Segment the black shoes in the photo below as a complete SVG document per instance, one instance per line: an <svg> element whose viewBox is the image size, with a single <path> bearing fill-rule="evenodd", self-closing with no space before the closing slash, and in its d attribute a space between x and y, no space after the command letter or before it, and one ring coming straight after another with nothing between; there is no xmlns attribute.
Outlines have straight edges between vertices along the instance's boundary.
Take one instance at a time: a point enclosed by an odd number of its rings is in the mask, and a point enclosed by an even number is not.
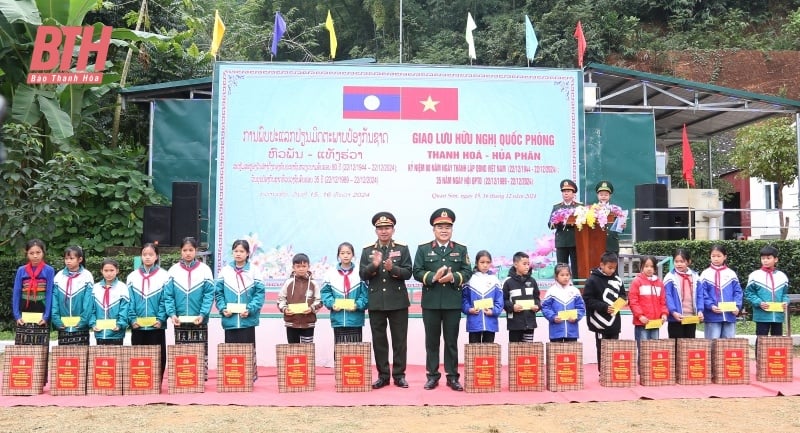
<svg viewBox="0 0 800 433"><path fill-rule="evenodd" d="M428 379L425 384L424 387L425 390L431 390L437 387L438 385L438 380L436 379Z"/></svg>
<svg viewBox="0 0 800 433"><path fill-rule="evenodd" d="M391 383L390 382L388 378L379 378L379 379L372 383L372 389L379 389L387 386Z"/></svg>
<svg viewBox="0 0 800 433"><path fill-rule="evenodd" d="M455 391L463 391L463 386L459 383L457 379L448 379L447 384L448 387Z"/></svg>
<svg viewBox="0 0 800 433"><path fill-rule="evenodd" d="M395 386L403 388L407 388L410 386L404 377L400 377L400 378L394 380L394 382Z"/></svg>

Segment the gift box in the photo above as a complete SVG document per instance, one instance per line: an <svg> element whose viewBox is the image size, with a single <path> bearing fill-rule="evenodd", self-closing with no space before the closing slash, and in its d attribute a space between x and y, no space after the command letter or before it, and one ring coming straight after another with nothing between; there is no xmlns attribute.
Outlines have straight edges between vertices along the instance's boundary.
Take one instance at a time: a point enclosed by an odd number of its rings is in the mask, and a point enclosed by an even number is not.
<svg viewBox="0 0 800 433"><path fill-rule="evenodd" d="M205 391L205 345L201 343L187 344L171 345L167 346L167 362L168 394L187 393L201 393Z"/></svg>
<svg viewBox="0 0 800 433"><path fill-rule="evenodd" d="M371 347L371 343L367 342L359 343L340 343L335 345L335 388L337 392L364 392L371 391L372 374L371 364L372 354Z"/></svg>
<svg viewBox="0 0 800 433"><path fill-rule="evenodd" d="M655 340L647 340L641 341L640 350L640 384L646 386L655 386L670 385L675 383L675 358L676 346L675 339L659 339Z"/></svg>
<svg viewBox="0 0 800 433"><path fill-rule="evenodd" d="M87 383L86 392L89 395L122 395L123 391L123 385L125 353L124 346L108 345L101 346L90 346L88 354Z"/></svg>
<svg viewBox="0 0 800 433"><path fill-rule="evenodd" d="M254 375L253 366L253 345L249 343L222 343L218 345L217 366L218 370L217 387L217 392L252 392Z"/></svg>
<svg viewBox="0 0 800 433"><path fill-rule="evenodd" d="M49 394L56 396L71 396L86 395L87 375L87 363L89 350L89 346L53 346L49 356Z"/></svg>
<svg viewBox="0 0 800 433"><path fill-rule="evenodd" d="M761 382L791 382L793 379L793 344L792 337L784 336L758 336L756 345L757 347L757 357L756 361L757 367L756 379Z"/></svg>
<svg viewBox="0 0 800 433"><path fill-rule="evenodd" d="M278 369L278 384L279 392L305 392L315 390L315 347L313 343L298 343L296 344L280 344L276 345L276 353Z"/></svg>
<svg viewBox="0 0 800 433"><path fill-rule="evenodd" d="M750 369L748 340L743 338L733 338L731 339L717 339L713 340L712 348L713 358L713 383L729 385L736 384L750 384Z"/></svg>
<svg viewBox="0 0 800 433"><path fill-rule="evenodd" d="M712 372L711 367L711 340L703 339L677 338L676 360L676 379L678 384L685 385L699 385L710 384Z"/></svg>
<svg viewBox="0 0 800 433"><path fill-rule="evenodd" d="M528 343L513 342L508 344L508 375L509 391L544 391L546 386L545 369L544 344L540 342Z"/></svg>
<svg viewBox="0 0 800 433"><path fill-rule="evenodd" d="M137 345L133 346L125 347L124 372L123 395L132 395L159 394L160 392L162 379L160 369L161 358L161 350L159 345Z"/></svg>
<svg viewBox="0 0 800 433"><path fill-rule="evenodd" d="M551 391L560 391L579 390L583 389L584 380L583 371L583 350L581 342L564 342L552 343L546 343L547 354L547 388Z"/></svg>
<svg viewBox="0 0 800 433"><path fill-rule="evenodd" d="M606 387L630 387L636 384L637 359L636 354L636 342L632 340L621 340L603 339L601 342L601 356L600 385Z"/></svg>
<svg viewBox="0 0 800 433"><path fill-rule="evenodd" d="M28 396L42 394L47 371L48 353L48 346L36 345L15 345L6 347L3 358L3 372L2 395Z"/></svg>
<svg viewBox="0 0 800 433"><path fill-rule="evenodd" d="M465 345L464 355L465 373L464 391L470 393L476 393L499 392L501 387L501 372L500 345L495 343L473 343Z"/></svg>

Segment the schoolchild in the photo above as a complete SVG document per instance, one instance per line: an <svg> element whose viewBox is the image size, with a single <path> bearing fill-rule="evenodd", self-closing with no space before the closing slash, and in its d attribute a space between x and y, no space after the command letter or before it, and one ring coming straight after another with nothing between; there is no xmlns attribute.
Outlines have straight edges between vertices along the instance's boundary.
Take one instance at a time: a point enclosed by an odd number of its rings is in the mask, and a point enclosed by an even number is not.
<svg viewBox="0 0 800 433"><path fill-rule="evenodd" d="M655 320L661 320L661 327L666 321L668 313L664 284L655 273L657 259L652 256L646 256L641 262L641 271L634 279L631 284L628 296L629 306L631 311L634 328L634 333L638 352L641 347L641 340L659 339L660 326L648 330L647 324Z"/></svg>
<svg viewBox="0 0 800 433"><path fill-rule="evenodd" d="M700 274L700 282L703 292L704 309L703 313L705 325L704 330L705 338L709 339L726 338L734 338L736 318L742 308L743 292L735 272L726 266L727 253L725 247L721 245L713 245L710 254L710 266ZM730 308L720 309L720 303L726 303L722 306L730 305Z"/></svg>
<svg viewBox="0 0 800 433"><path fill-rule="evenodd" d="M365 283L359 278L359 273L354 264L354 247L349 242L343 242L337 248L338 265L327 272L320 292L322 304L331 311L330 316L331 325L333 329L335 343L362 342L362 333L365 322L365 311L368 305L368 289ZM352 306L342 306L342 302L346 300L352 301Z"/></svg>
<svg viewBox="0 0 800 433"><path fill-rule="evenodd" d="M65 249L64 256L65 269L55 273L51 317L53 327L58 331L58 345L62 346L71 345L89 345L89 318L92 308L92 291L94 280L91 272L84 268L84 252L80 246L70 246Z"/></svg>
<svg viewBox="0 0 800 433"><path fill-rule="evenodd" d="M745 297L753 308L753 320L756 324L756 336L783 336L782 326L785 318L785 311L789 301L788 292L788 279L784 272L775 269L778 262L778 250L769 244L760 250L761 268L750 273L745 291Z"/></svg>
<svg viewBox="0 0 800 433"><path fill-rule="evenodd" d="M235 240L232 246L233 263L228 263L220 270L216 283L215 296L217 309L221 312L221 324L224 330L225 338L225 343L243 343L252 345L252 351L254 382L257 378L256 335L255 330L259 323L261 310L265 299L265 287L260 277L249 261L250 247L248 240Z"/></svg>
<svg viewBox="0 0 800 433"><path fill-rule="evenodd" d="M693 323L681 323L686 317L696 316L699 322L703 322L703 292L699 286L699 275L690 268L691 262L690 254L686 249L678 248L673 255L673 269L664 277L664 283L668 313L668 322L667 329L669 338L695 338L697 324Z"/></svg>
<svg viewBox="0 0 800 433"><path fill-rule="evenodd" d="M612 252L605 252L600 259L600 265L592 270L589 277L585 283L583 297L587 310L587 323L589 330L595 333L596 351L598 366L600 372L602 361L601 356L601 345L603 340L618 340L621 329L621 320L618 309L614 304L618 303L617 307L624 306L627 302L627 294L622 279L617 275L618 255Z"/></svg>
<svg viewBox="0 0 800 433"><path fill-rule="evenodd" d="M174 328L175 344L203 344L205 355L205 370L204 376L207 381L208 351L208 321L214 299L214 281L211 269L205 264L196 259L198 243L194 237L185 237L181 243L181 260L169 268L170 279L165 288L165 307L167 316L171 318Z"/></svg>
<svg viewBox="0 0 800 433"><path fill-rule="evenodd" d="M310 259L305 253L298 253L292 258L293 271L280 290L277 302L279 310L283 313L288 343L292 344L301 343L314 343L314 327L317 319L316 313L322 306L319 286L314 282L310 270ZM302 304L305 304L305 309L301 309Z"/></svg>
<svg viewBox="0 0 800 433"><path fill-rule="evenodd" d="M28 264L19 267L16 272L12 294L12 311L15 322L15 345L49 345L50 319L52 308L52 295L55 271L51 266L45 263L46 248L44 242L38 239L32 239L27 242L25 247Z"/></svg>
<svg viewBox="0 0 800 433"><path fill-rule="evenodd" d="M128 288L130 302L128 319L132 330L131 337L132 346L145 345L159 345L161 354L161 366L162 378L166 363L166 333L168 318L165 305L166 287L170 277L167 271L161 268L158 247L152 243L145 243L141 250L141 266L128 275L126 281Z"/></svg>
<svg viewBox="0 0 800 433"><path fill-rule="evenodd" d="M462 311L466 316L466 327L469 337L469 343L493 343L495 339L495 333L499 331L498 318L504 308L503 292L498 279L492 268L492 256L487 250L481 250L476 255L473 273L468 282L462 288ZM492 305L480 308L476 308L475 303L482 300L488 300Z"/></svg>
<svg viewBox="0 0 800 433"><path fill-rule="evenodd" d="M509 333L509 342L533 342L535 328L537 327L536 314L541 308L540 292L536 281L532 275L529 256L523 252L516 252L513 257L513 267L509 269L508 276L503 285L504 308L507 313L507 325Z"/></svg>
<svg viewBox="0 0 800 433"><path fill-rule="evenodd" d="M576 342L579 337L579 322L586 314L586 308L580 292L572 283L572 277L570 265L564 263L560 263L555 266L554 272L555 282L547 291L541 307L543 316L549 321L549 338L551 342ZM565 319L559 316L559 312L575 310L575 315Z"/></svg>
<svg viewBox="0 0 800 433"><path fill-rule="evenodd" d="M94 285L92 291L92 307L89 322L94 331L97 345L122 345L128 325L128 313L129 299L127 286L117 279L119 268L118 261L106 257L101 264L101 271L103 278Z"/></svg>

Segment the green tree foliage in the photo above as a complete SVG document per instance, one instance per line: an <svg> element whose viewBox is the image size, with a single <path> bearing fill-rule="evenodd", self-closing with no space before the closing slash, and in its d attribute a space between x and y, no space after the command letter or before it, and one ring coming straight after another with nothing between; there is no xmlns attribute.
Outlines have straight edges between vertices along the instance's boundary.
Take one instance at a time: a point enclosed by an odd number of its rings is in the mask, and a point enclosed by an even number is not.
<svg viewBox="0 0 800 433"><path fill-rule="evenodd" d="M767 182L774 182L777 186L776 205L779 209L783 209L783 188L793 183L797 179L798 163L796 129L792 125L793 119L788 117L774 117L763 122L740 129L737 134L737 144L731 154L731 159L734 164L741 169L740 176L745 177L755 177ZM788 231L788 217L784 217L783 211L779 210L778 214L780 225L781 239L786 239Z"/></svg>

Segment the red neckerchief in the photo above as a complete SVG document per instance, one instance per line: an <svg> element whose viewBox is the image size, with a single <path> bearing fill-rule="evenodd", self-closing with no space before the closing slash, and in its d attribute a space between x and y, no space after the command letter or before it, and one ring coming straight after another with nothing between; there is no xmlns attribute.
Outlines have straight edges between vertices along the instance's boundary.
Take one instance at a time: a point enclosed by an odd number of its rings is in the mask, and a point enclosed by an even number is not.
<svg viewBox="0 0 800 433"><path fill-rule="evenodd" d="M349 294L349 292L351 288L351 284L349 278L349 274L353 272L354 267L352 267L348 270L340 269L338 271L343 277L344 293L344 297L347 298Z"/></svg>
<svg viewBox="0 0 800 433"><path fill-rule="evenodd" d="M718 297L721 302L721 272L727 268L727 266L723 264L723 265L718 267L713 265L709 267L715 271L715 290Z"/></svg>
<svg viewBox="0 0 800 433"><path fill-rule="evenodd" d="M235 270L237 280L237 284L241 283L241 289L245 289L246 285L244 280L242 274L245 271L244 267L241 268L234 266L234 272Z"/></svg>
<svg viewBox="0 0 800 433"><path fill-rule="evenodd" d="M103 302L103 306L106 311L107 312L110 306L110 293L111 285L104 285L104 290Z"/></svg>
<svg viewBox="0 0 800 433"><path fill-rule="evenodd" d="M687 288L689 296L691 296L692 292L693 285L692 278L691 274L687 273L683 273L676 270L676 274L681 277L681 293L684 297L687 293ZM694 300L692 303L694 304Z"/></svg>
<svg viewBox="0 0 800 433"><path fill-rule="evenodd" d="M35 294L38 290L38 278L45 266L45 262L41 261L34 270L30 262L27 263L25 267L25 271L29 278L29 283L26 292L26 308L30 307L29 306L30 300L34 298Z"/></svg>
<svg viewBox="0 0 800 433"><path fill-rule="evenodd" d="M762 267L761 270L765 272L769 278L772 297L772 302L776 301L775 300L775 285L773 275L774 269L765 267Z"/></svg>
<svg viewBox="0 0 800 433"><path fill-rule="evenodd" d="M191 272L197 268L199 264L199 262L195 260L191 266L187 265L184 261L180 261L180 265L183 269L187 271L188 274L187 291L191 291L192 286L191 281Z"/></svg>
<svg viewBox="0 0 800 433"><path fill-rule="evenodd" d="M78 271L74 272L68 272L66 286L66 297L68 301L71 297L72 293L72 285L73 279L80 275L80 268Z"/></svg>
<svg viewBox="0 0 800 433"><path fill-rule="evenodd" d="M154 274L152 267L149 273L145 273L144 267L140 267L139 271L142 278L141 293L143 299L149 291L149 287L151 284L149 280Z"/></svg>

